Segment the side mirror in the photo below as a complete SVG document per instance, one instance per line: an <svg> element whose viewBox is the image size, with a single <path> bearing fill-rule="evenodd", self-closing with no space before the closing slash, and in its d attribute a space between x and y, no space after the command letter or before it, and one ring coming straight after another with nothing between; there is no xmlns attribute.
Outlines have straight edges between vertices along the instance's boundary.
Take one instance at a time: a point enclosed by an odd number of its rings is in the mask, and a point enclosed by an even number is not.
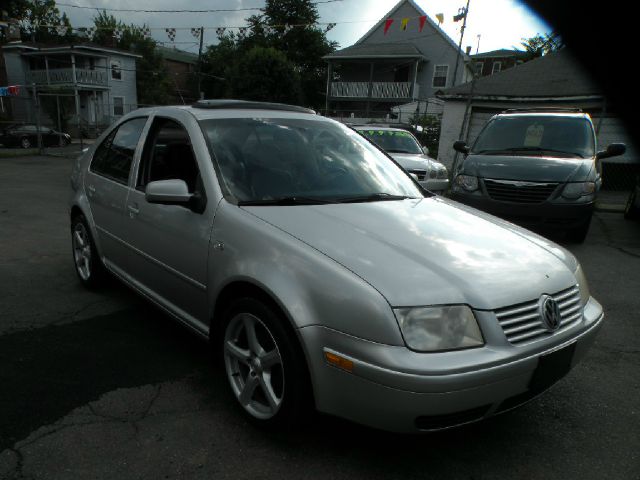
<svg viewBox="0 0 640 480"><path fill-rule="evenodd" d="M422 150L425 155L429 155L429 148L425 146L424 147L423 145Z"/></svg>
<svg viewBox="0 0 640 480"><path fill-rule="evenodd" d="M178 204L185 204L191 201L193 195L189 193L187 185L184 180L176 179L172 179L168 180L159 180L148 183L145 190L145 199L150 203L169 204L167 205Z"/></svg>
<svg viewBox="0 0 640 480"><path fill-rule="evenodd" d="M623 155L626 151L626 145L622 143L612 143L605 149L607 150L600 151L596 153L596 159L600 160L606 158Z"/></svg>
<svg viewBox="0 0 640 480"><path fill-rule="evenodd" d="M466 155L467 154L468 154L470 150L470 146L467 146L466 142L462 140L457 140L459 141L454 142L453 146L454 150L455 150Z"/></svg>

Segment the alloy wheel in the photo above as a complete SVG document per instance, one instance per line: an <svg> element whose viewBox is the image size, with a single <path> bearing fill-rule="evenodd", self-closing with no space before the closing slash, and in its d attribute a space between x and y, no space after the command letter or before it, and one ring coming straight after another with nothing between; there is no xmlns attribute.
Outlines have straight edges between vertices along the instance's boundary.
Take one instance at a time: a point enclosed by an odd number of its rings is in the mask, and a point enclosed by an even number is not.
<svg viewBox="0 0 640 480"><path fill-rule="evenodd" d="M22 148L27 149L31 147L31 143L29 139L29 138L25 138L27 137L21 139L21 144Z"/></svg>
<svg viewBox="0 0 640 480"><path fill-rule="evenodd" d="M88 281L91 275L91 246L87 230L83 223L77 223L74 227L72 234L73 250L75 265L79 275L83 281Z"/></svg>
<svg viewBox="0 0 640 480"><path fill-rule="evenodd" d="M231 319L226 328L224 340L224 357L226 372L233 391L236 397L245 410L254 417L261 420L268 420L277 414L282 404L284 393L284 368L282 358L274 337L265 324L255 315L248 313L239 313Z"/></svg>

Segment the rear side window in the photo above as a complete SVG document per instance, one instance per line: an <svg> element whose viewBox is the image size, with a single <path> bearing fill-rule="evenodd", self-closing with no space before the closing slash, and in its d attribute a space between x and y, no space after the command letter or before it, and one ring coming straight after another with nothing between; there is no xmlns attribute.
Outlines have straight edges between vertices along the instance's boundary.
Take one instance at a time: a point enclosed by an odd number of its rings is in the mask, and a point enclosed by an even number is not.
<svg viewBox="0 0 640 480"><path fill-rule="evenodd" d="M147 120L147 117L140 117L128 121L122 124L107 136L97 149L93 158L90 169L94 173L126 185L127 183L136 147L141 134Z"/></svg>

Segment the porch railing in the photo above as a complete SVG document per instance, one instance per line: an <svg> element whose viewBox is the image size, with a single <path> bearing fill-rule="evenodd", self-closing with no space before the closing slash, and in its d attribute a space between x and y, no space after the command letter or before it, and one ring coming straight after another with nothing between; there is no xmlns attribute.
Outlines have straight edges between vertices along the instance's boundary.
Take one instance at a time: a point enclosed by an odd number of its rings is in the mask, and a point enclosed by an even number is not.
<svg viewBox="0 0 640 480"><path fill-rule="evenodd" d="M38 85L71 85L75 83L79 84L88 85L107 86L107 81L106 75L105 71L82 69L75 68L77 82L74 82L73 73L73 69L68 68L62 69L36 70L28 70L27 77L28 83L34 83Z"/></svg>
<svg viewBox="0 0 640 480"><path fill-rule="evenodd" d="M331 85L331 96L335 98L365 98L388 99L406 99L417 96L417 84L412 96L411 86L412 82L370 82L332 82ZM371 90L368 89L371 85Z"/></svg>

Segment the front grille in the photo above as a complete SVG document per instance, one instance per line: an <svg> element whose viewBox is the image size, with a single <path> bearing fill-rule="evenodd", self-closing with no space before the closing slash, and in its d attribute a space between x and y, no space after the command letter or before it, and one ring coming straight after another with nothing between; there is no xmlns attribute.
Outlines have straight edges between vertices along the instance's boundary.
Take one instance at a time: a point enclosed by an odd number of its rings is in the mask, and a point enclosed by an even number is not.
<svg viewBox="0 0 640 480"><path fill-rule="evenodd" d="M529 343L552 335L556 332L564 330L572 326L582 318L582 308L580 302L580 292L577 285L550 296L557 302L560 309L561 318L559 329L551 333L543 323L538 310L538 299L523 303L499 309L495 311L498 321L510 343L517 344Z"/></svg>
<svg viewBox="0 0 640 480"><path fill-rule="evenodd" d="M484 179L484 183L488 196L495 200L508 202L534 204L545 202L557 187L559 183L546 183L524 182L501 180Z"/></svg>
<svg viewBox="0 0 640 480"><path fill-rule="evenodd" d="M416 175L419 181L424 181L424 180L426 176L426 170L411 169L410 168L409 173Z"/></svg>

